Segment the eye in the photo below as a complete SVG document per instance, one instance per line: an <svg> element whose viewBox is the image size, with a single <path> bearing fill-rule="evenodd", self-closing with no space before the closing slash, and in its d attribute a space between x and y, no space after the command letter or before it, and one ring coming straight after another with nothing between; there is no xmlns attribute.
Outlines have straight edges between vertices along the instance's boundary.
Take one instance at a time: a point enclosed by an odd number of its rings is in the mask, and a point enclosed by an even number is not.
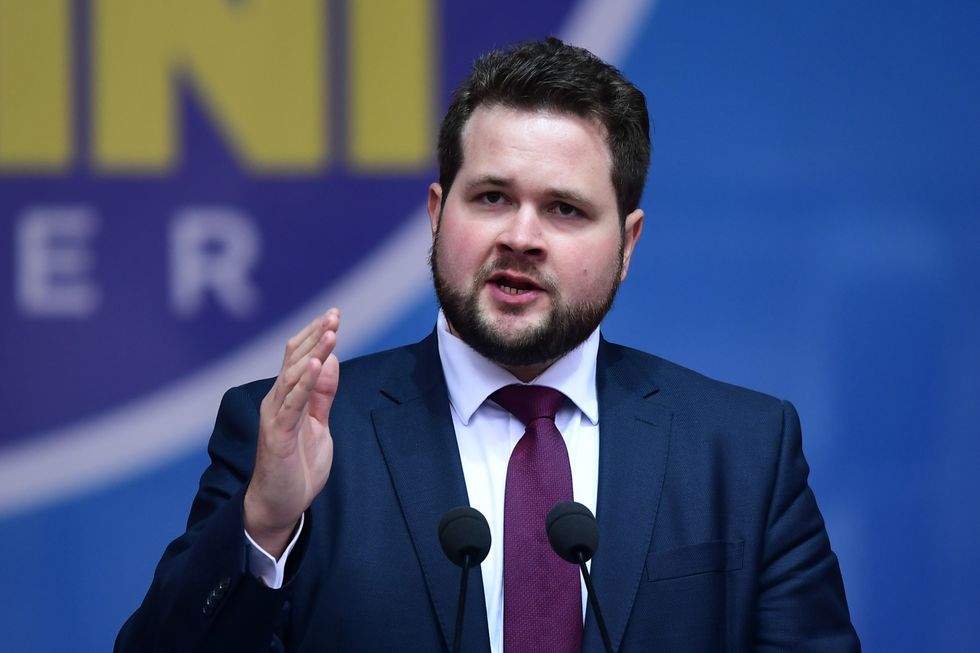
<svg viewBox="0 0 980 653"><path fill-rule="evenodd" d="M581 211L574 206L563 202L556 203L553 208L553 212L563 217L573 217L582 215Z"/></svg>
<svg viewBox="0 0 980 653"><path fill-rule="evenodd" d="M502 193L498 191L489 191L482 194L481 198L484 203L494 205L502 203L504 199L504 197Z"/></svg>

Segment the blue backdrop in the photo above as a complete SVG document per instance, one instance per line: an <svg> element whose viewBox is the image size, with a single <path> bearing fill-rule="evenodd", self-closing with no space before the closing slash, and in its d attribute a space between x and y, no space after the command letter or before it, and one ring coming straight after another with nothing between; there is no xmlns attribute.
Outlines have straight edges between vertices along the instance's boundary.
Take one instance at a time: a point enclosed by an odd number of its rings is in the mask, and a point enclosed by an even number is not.
<svg viewBox="0 0 980 653"><path fill-rule="evenodd" d="M654 352L713 376L793 400L801 414L811 479L841 563L853 619L867 651L976 651L980 645L980 336L980 75L980 4L965 1L868 3L834 0L818 3L621 0L493 3L423 1L130 3L108 0L0 0L0 411L0 626L6 651L102 651L143 596L163 547L179 534L205 460L205 443L223 388L275 372L285 339L301 323L336 301L344 310L343 357L416 339L431 329L436 309L426 272L427 222L419 213L434 170L431 147L449 93L478 52L522 38L558 34L610 58L647 93L655 128L653 164L644 203L648 221L628 279L603 329L609 338Z"/></svg>

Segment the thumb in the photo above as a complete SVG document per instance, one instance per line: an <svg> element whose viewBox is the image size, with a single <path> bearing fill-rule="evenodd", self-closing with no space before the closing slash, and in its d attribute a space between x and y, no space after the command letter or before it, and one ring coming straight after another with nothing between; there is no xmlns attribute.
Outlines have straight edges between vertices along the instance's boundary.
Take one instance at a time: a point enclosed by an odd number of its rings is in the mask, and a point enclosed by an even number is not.
<svg viewBox="0 0 980 653"><path fill-rule="evenodd" d="M320 372L314 384L314 388L309 401L309 415L321 423L326 424L339 384L339 361L334 354L330 354L321 366Z"/></svg>

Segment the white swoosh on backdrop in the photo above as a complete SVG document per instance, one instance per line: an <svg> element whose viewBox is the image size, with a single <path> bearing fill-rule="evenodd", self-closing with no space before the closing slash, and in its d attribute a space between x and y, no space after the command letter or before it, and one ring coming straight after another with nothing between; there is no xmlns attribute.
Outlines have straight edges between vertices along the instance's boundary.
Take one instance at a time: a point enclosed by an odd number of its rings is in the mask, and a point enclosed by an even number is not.
<svg viewBox="0 0 980 653"><path fill-rule="evenodd" d="M0 516L37 507L56 500L116 482L165 463L203 444L212 426L219 396L229 387L252 379L273 376L280 366L286 340L327 307L340 306L344 312L338 355L361 349L388 327L391 316L398 316L432 290L427 255L431 240L428 217L423 206L359 265L260 336L213 363L149 395L62 428L34 436L30 442L0 456ZM656 0L584 0L577 5L558 34L564 40L584 47L611 63L620 62L649 14L655 8ZM371 302L359 301L370 296Z"/></svg>

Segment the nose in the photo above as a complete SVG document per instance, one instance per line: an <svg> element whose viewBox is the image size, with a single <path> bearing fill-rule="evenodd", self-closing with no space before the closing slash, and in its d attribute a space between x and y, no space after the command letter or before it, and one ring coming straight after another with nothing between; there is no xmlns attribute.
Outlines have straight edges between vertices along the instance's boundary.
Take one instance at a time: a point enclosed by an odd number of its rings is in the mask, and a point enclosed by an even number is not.
<svg viewBox="0 0 980 653"><path fill-rule="evenodd" d="M497 237L497 247L508 252L516 253L531 257L540 258L544 256L546 250L542 223L535 207L528 205L522 205L508 216Z"/></svg>

